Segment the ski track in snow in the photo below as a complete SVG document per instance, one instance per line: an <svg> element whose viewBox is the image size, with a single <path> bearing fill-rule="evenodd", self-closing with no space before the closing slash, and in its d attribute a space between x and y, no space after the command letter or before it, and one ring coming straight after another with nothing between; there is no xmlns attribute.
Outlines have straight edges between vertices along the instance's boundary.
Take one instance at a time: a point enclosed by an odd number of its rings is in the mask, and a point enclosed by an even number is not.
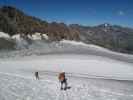
<svg viewBox="0 0 133 100"><path fill-rule="evenodd" d="M119 81L106 80L98 79L83 79L73 78L69 78L68 81L69 84L72 88L66 91L60 91L59 82L55 76L51 76L43 75L41 78L41 80L35 80L31 75L31 78L23 77L21 77L13 75L4 74L0 73L0 100L45 100L43 99L48 100L133 100L133 82Z"/></svg>

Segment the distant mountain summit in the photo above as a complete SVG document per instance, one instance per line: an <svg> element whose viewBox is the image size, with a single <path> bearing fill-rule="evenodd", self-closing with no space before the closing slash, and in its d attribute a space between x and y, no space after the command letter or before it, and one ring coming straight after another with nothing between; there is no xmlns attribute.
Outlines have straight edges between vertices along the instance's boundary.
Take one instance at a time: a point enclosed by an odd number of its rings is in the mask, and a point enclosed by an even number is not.
<svg viewBox="0 0 133 100"><path fill-rule="evenodd" d="M76 24L67 25L63 23L59 23L55 22L49 23L48 22L35 17L30 16L26 14L22 11L14 7L8 6L4 6L0 8L0 31L3 32L7 33L11 36L19 34L21 36L27 37L26 38L26 39L30 40L32 35L33 36L35 35L33 34L40 33L40 37L45 35L49 37L49 41L59 41L63 39L69 40L82 41L86 43L88 43L98 45L115 51L127 53L133 53L133 29L124 27L117 25L112 25L108 23L100 24L102 25L92 26L84 26ZM1 36L0 38L1 40Z"/></svg>

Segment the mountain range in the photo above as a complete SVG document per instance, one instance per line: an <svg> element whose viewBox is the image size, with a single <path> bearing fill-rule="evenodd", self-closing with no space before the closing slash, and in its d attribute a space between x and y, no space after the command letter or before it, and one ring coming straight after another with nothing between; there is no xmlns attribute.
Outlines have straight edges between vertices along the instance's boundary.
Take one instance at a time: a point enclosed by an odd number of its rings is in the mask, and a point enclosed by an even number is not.
<svg viewBox="0 0 133 100"><path fill-rule="evenodd" d="M3 32L7 33L11 36L18 34L19 34L25 37L29 40L28 36L31 35L35 34L36 32L41 33L41 35L45 34L49 37L49 41L59 41L63 39L68 40L81 41L88 44L92 44L99 45L99 46L107 48L111 50L124 53L128 53L133 54L133 28L123 27L119 25L112 25L108 23L100 24L102 25L92 26L85 26L77 24L72 24L68 25L64 23L51 22L51 23L40 19L36 17L31 16L25 13L17 8L10 6L3 6L1 7L0 8L0 31ZM3 43L14 45L14 42L9 42L13 40L8 40L1 38L0 39L0 49L6 48L5 45L3 47Z"/></svg>

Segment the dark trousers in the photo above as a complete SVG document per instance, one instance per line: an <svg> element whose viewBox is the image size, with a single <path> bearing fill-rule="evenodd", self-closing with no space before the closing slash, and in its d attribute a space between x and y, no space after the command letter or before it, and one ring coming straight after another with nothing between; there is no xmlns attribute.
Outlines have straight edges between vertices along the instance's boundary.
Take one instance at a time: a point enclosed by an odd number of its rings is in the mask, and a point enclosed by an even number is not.
<svg viewBox="0 0 133 100"><path fill-rule="evenodd" d="M39 76L36 76L36 80L39 80Z"/></svg>
<svg viewBox="0 0 133 100"><path fill-rule="evenodd" d="M66 90L67 88L67 79L63 79L65 80L61 81L61 91L62 89ZM63 88L63 83L65 86Z"/></svg>
<svg viewBox="0 0 133 100"><path fill-rule="evenodd" d="M35 73L36 80L39 80L39 74L40 73L36 72Z"/></svg>

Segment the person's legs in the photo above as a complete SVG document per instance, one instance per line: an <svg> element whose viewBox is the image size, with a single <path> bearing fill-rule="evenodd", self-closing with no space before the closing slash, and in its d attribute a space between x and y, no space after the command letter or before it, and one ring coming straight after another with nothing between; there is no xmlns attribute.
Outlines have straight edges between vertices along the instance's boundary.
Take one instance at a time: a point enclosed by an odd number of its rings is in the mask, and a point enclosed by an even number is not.
<svg viewBox="0 0 133 100"><path fill-rule="evenodd" d="M39 81L39 76L37 74L37 78Z"/></svg>
<svg viewBox="0 0 133 100"><path fill-rule="evenodd" d="M39 80L39 77L37 73L36 76L36 80Z"/></svg>
<svg viewBox="0 0 133 100"><path fill-rule="evenodd" d="M39 74L40 73L36 72L35 73L36 80L39 80Z"/></svg>
<svg viewBox="0 0 133 100"><path fill-rule="evenodd" d="M63 90L63 81L61 81L61 90Z"/></svg>
<svg viewBox="0 0 133 100"><path fill-rule="evenodd" d="M67 79L65 79L64 82L65 85L64 90L68 89L67 88Z"/></svg>

